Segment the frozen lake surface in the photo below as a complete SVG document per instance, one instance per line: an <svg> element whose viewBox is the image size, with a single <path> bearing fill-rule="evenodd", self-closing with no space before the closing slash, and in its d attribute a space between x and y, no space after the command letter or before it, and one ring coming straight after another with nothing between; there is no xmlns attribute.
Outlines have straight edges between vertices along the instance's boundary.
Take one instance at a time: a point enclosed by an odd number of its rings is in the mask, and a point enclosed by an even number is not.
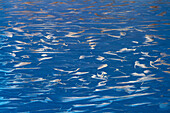
<svg viewBox="0 0 170 113"><path fill-rule="evenodd" d="M103 113L168 113L170 110L170 29L170 12L170 1L168 0L102 0L0 0L0 113Z"/></svg>

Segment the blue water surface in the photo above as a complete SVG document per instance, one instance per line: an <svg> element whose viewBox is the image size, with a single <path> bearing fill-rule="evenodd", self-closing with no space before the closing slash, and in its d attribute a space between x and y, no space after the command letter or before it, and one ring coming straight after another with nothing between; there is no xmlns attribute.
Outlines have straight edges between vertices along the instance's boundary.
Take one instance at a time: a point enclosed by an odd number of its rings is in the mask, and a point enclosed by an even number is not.
<svg viewBox="0 0 170 113"><path fill-rule="evenodd" d="M170 29L170 12L170 0L77 0L0 0L0 113L169 113L170 111Z"/></svg>

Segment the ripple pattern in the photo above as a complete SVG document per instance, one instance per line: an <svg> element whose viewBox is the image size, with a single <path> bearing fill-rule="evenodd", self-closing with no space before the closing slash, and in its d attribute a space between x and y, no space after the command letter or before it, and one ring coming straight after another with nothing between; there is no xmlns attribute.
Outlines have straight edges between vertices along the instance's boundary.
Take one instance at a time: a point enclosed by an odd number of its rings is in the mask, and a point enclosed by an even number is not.
<svg viewBox="0 0 170 113"><path fill-rule="evenodd" d="M128 0L126 1L120 0L33 0L0 0L0 112L5 113L92 113L155 113L168 113L170 110L170 89L169 84L170 64L169 60L170 54L169 13L170 2L167 0Z"/></svg>

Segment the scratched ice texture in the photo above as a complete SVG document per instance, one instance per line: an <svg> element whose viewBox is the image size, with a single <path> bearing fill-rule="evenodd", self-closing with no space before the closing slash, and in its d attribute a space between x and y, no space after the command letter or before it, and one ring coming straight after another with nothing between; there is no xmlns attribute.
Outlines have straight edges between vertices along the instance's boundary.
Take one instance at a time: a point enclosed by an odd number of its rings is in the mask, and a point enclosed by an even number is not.
<svg viewBox="0 0 170 113"><path fill-rule="evenodd" d="M170 111L170 26L170 1L168 0L86 0L0 0L0 113L169 113Z"/></svg>

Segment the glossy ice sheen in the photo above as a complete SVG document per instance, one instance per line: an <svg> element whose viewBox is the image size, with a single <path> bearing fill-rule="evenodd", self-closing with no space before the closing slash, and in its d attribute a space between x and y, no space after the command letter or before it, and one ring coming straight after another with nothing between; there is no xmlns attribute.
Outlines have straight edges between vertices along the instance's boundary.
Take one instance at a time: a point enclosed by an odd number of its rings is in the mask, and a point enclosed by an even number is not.
<svg viewBox="0 0 170 113"><path fill-rule="evenodd" d="M168 113L170 110L170 83L170 63L169 59L170 55L170 27L169 14L170 1L168 0L102 0L0 0L0 113L91 113Z"/></svg>

